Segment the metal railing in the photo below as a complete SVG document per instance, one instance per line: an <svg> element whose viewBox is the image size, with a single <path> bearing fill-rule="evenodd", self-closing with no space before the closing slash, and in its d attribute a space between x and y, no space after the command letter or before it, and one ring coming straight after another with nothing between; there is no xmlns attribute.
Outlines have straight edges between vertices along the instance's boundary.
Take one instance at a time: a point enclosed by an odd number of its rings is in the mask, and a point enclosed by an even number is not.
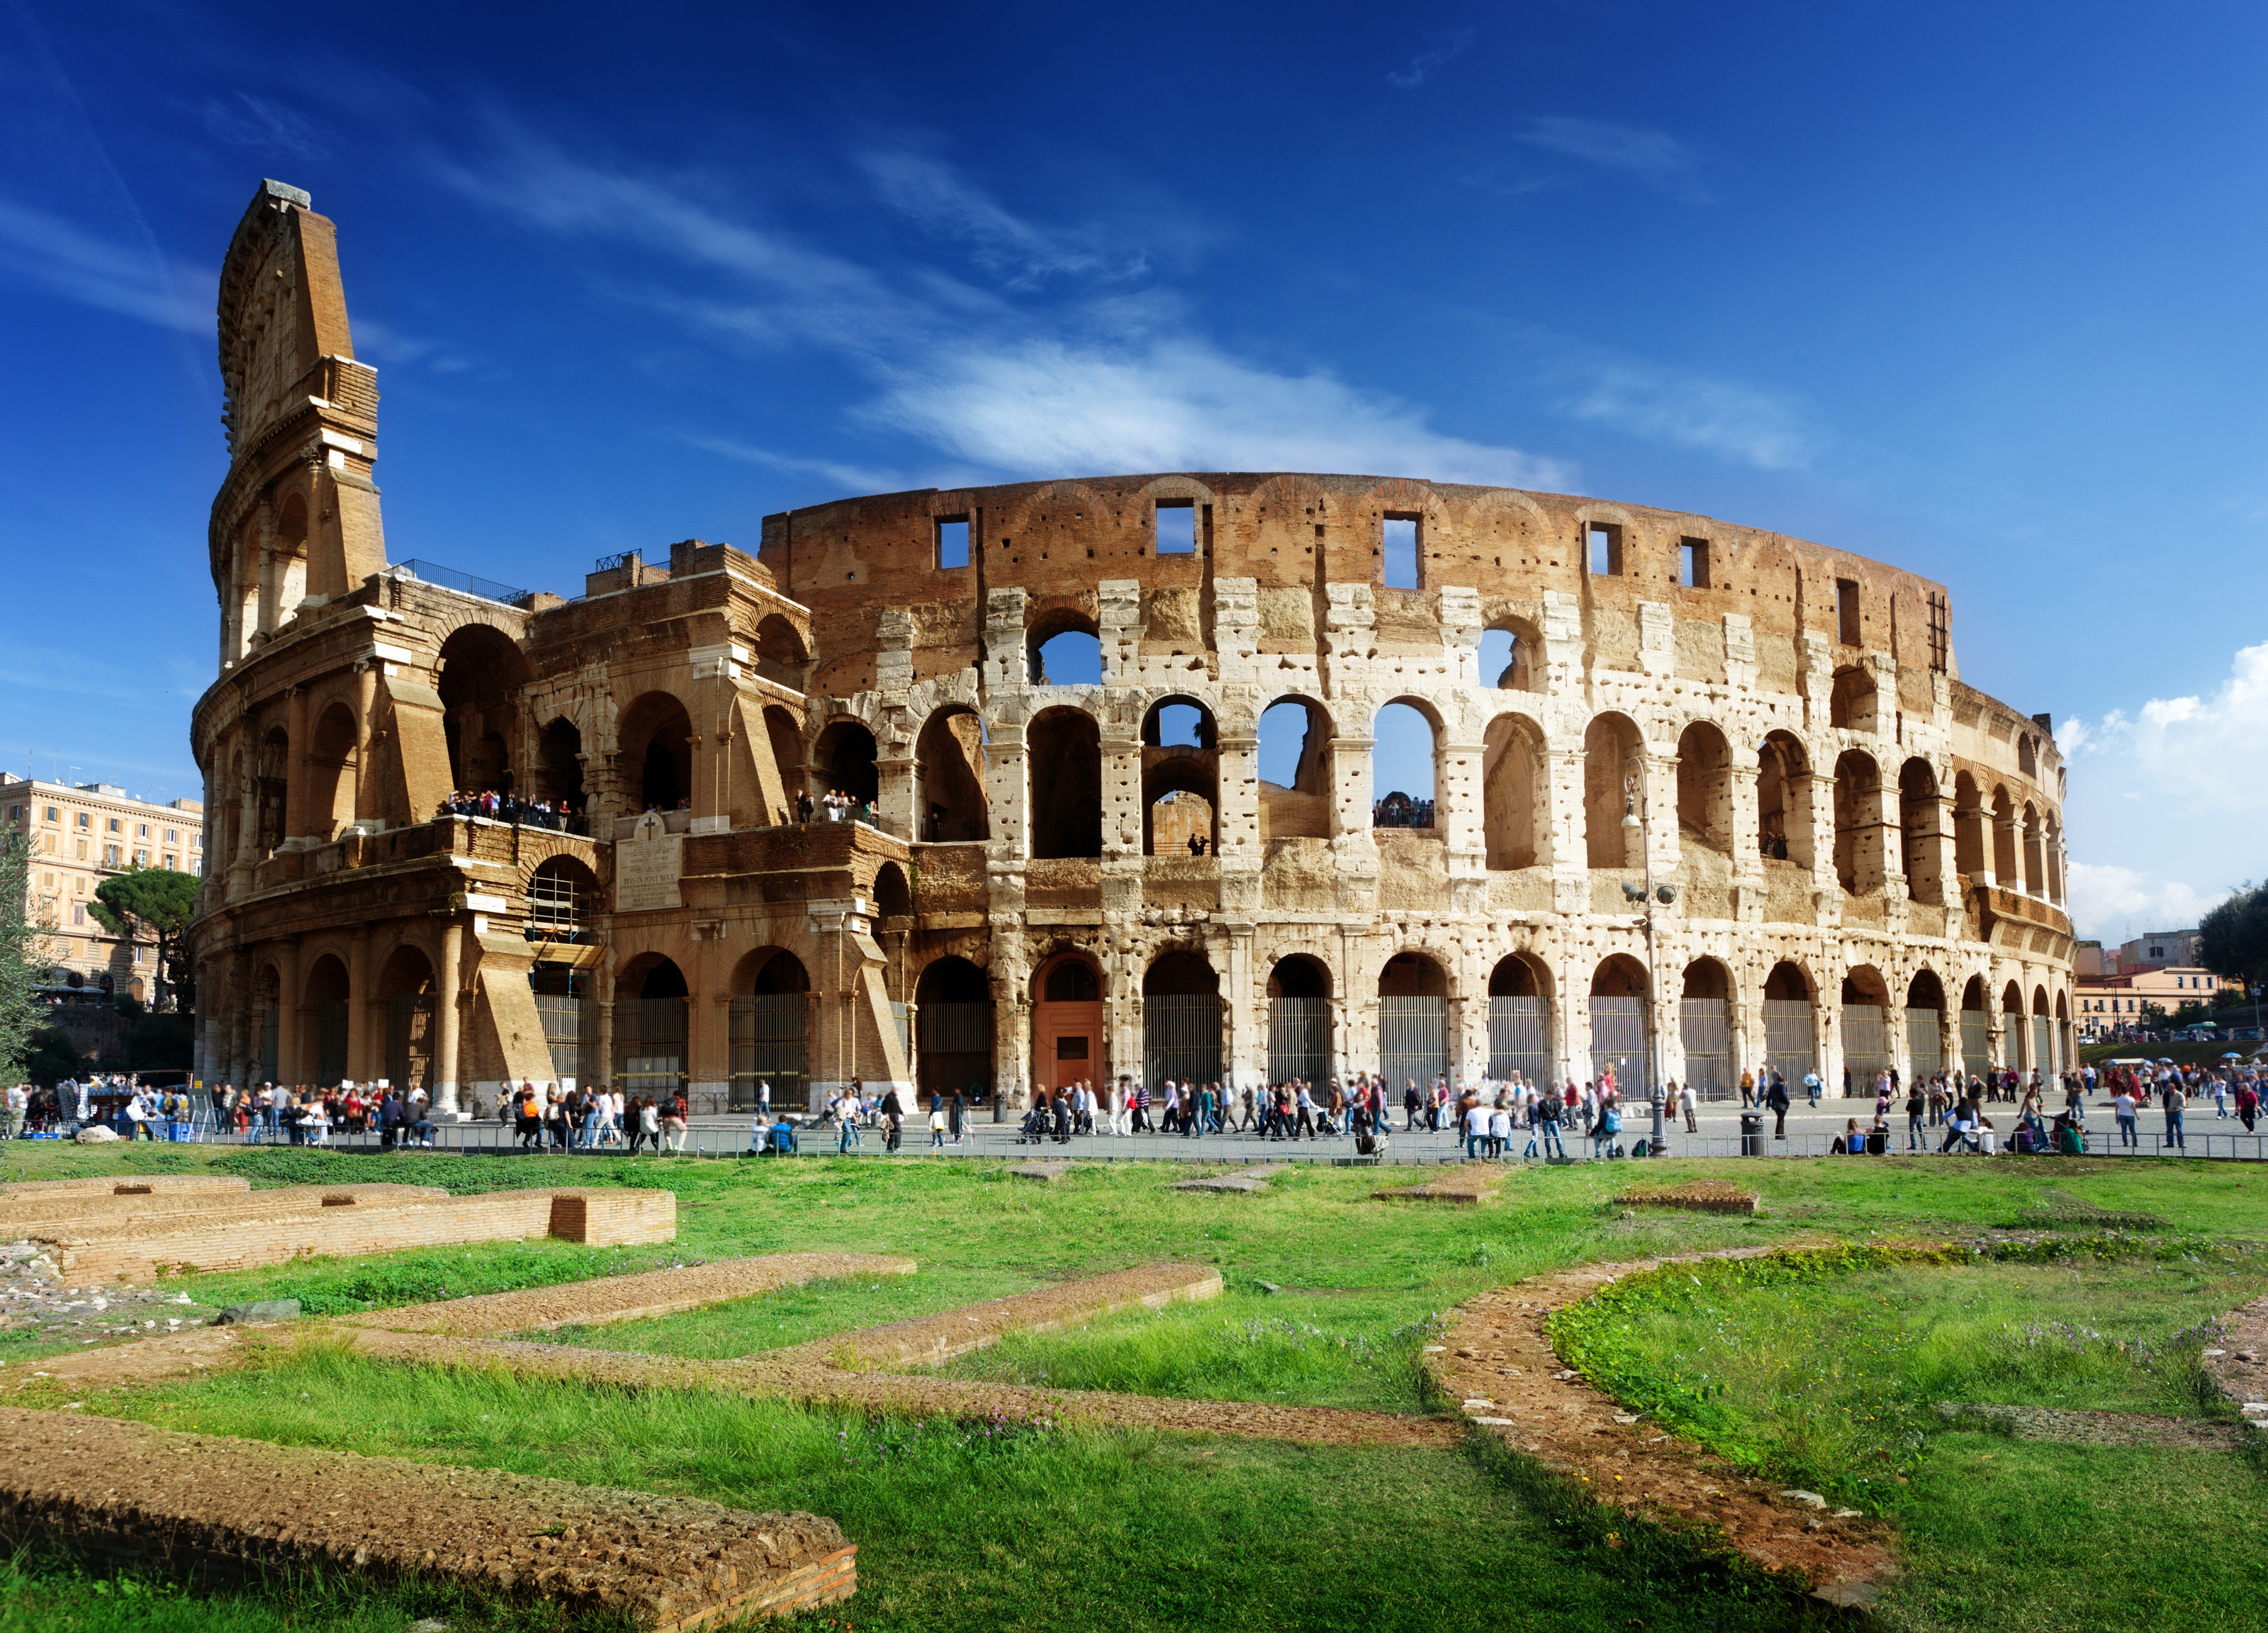
<svg viewBox="0 0 2268 1633"><path fill-rule="evenodd" d="M511 605L527 598L531 592L425 560L416 557L395 564L396 575L458 591L483 600Z"/></svg>

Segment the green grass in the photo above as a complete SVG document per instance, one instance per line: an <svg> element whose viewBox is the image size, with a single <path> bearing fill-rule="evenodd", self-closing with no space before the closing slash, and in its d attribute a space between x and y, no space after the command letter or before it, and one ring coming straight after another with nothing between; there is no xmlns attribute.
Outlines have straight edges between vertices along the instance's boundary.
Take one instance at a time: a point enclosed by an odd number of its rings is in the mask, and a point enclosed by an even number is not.
<svg viewBox="0 0 2268 1633"><path fill-rule="evenodd" d="M1888 1626L1918 1629L2258 1629L2268 1596L2268 1564L2256 1548L2177 1541L2172 1556L2128 1545L2138 1516L2194 1512L2208 1491L2215 1533L2252 1537L2268 1524L2268 1483L2260 1458L2244 1453L2060 1445L1947 1429L1933 1412L1936 1401L1999 1402L2188 1416L2228 1415L2196 1369L2207 1321L2268 1290L2268 1254L2198 1247L2038 1262L1883 1263L1863 1253L1809 1267L1712 1265L1625 1279L1594 1303L1555 1319L1554 1334L1587 1372L1665 1423L1764 1474L1896 1520L1909 1568L1882 1609Z"/></svg>
<svg viewBox="0 0 2268 1633"><path fill-rule="evenodd" d="M1373 1201L1371 1191L1419 1171L1297 1170L1259 1195L1198 1195L1167 1188L1189 1168L1119 1163L1036 1186L990 1164L813 1158L784 1164L51 1147L0 1151L0 1179L220 1169L262 1185L410 1178L460 1191L611 1180L675 1193L680 1239L666 1249L601 1250L536 1240L301 1263L169 1283L206 1305L283 1295L339 1312L755 1253L843 1248L914 1257L918 1276L841 1280L560 1340L701 1357L737 1356L1149 1261L1213 1263L1228 1284L1222 1299L1016 1338L951 1365L958 1375L1221 1398L1419 1410L1418 1325L1485 1288L1572 1263L1825 1237L1852 1247L1974 1235L2038 1210L2149 1216L2227 1247L2226 1256L1934 1269L1852 1265L1846 1280L1707 1284L1707 1321L1666 1292L1616 1318L1615 1341L1663 1363L1624 1387L1684 1385L1692 1430L1896 1515L1911 1566L1889 1613L1911 1629L2179 1626L2186 1633L2256 1624L2264 1585L2231 1537L2261 1534L2258 1476L2223 1457L2044 1446L1942 1430L1896 1415L1930 1394L2186 1411L2169 1336L2267 1285L2268 1200L2257 1173L2235 1165L2087 1159L1589 1165L1511 1174L1496 1201L1464 1209ZM862 1590L847 1614L861 1628L1778 1628L1801 1619L1781 1591L1575 1497L1530 1464L1486 1445L1454 1453L1309 1448L1086 1430L982 1439L963 1426L851 1421L720 1395L621 1393L368 1362L312 1343L262 1369L99 1396L17 1395L212 1431L826 1512L861 1544ZM214 1596L95 1588L41 1565L0 1577L0 1629L405 1629L421 1600L305 1584ZM1620 1210L1612 1195L1636 1179L1734 1178L1764 1195L1756 1217ZM2037 1315L2151 1346L2148 1365L2102 1344L2011 1346L2005 1329ZM467 1601L452 1628L504 1629L534 1615ZM1741 1375L1703 1345L1722 1328L1758 1369ZM2151 1543L2172 1522L2179 1570Z"/></svg>

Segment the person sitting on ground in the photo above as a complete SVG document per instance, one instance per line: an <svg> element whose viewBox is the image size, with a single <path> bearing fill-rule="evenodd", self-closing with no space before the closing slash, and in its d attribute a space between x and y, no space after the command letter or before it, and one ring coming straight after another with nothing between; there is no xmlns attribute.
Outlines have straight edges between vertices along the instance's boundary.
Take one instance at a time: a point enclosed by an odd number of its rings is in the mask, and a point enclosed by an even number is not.
<svg viewBox="0 0 2268 1633"><path fill-rule="evenodd" d="M1864 1136L1861 1135L1856 1117L1846 1119L1846 1129L1830 1142L1830 1154L1864 1154Z"/></svg>

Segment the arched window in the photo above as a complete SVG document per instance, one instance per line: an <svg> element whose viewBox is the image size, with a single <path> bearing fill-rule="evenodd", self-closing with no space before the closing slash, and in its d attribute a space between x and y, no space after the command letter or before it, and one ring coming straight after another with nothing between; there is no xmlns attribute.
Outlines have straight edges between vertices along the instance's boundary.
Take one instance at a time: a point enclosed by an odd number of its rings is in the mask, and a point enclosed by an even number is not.
<svg viewBox="0 0 2268 1633"><path fill-rule="evenodd" d="M1710 723L1696 721L1687 726L1678 740L1677 815L1681 842L1690 840L1729 857L1732 847L1733 815L1730 747L1721 731Z"/></svg>
<svg viewBox="0 0 2268 1633"><path fill-rule="evenodd" d="M987 763L983 720L974 710L956 705L933 710L916 743L917 776L920 791L920 838L932 842L961 842L990 839L989 805L983 780Z"/></svg>
<svg viewBox="0 0 2268 1633"><path fill-rule="evenodd" d="M1059 707L1042 710L1027 726L1026 761L1029 780L1030 854L1035 859L1100 857L1101 853L1101 764L1099 728L1093 716L1079 709Z"/></svg>
<svg viewBox="0 0 2268 1633"><path fill-rule="evenodd" d="M291 755L288 734L282 727L270 728L262 739L256 769L255 795L257 817L256 851L262 857L274 851L286 835L286 815Z"/></svg>
<svg viewBox="0 0 2268 1633"><path fill-rule="evenodd" d="M1042 614L1032 623L1027 638L1029 680L1035 685L1100 685L1102 667L1099 631L1091 615L1073 608L1053 608Z"/></svg>
<svg viewBox="0 0 2268 1633"><path fill-rule="evenodd" d="M1877 731L1878 691L1873 675L1863 666L1849 666L1834 672L1830 698L1830 723L1833 727L1869 732Z"/></svg>
<svg viewBox="0 0 2268 1633"><path fill-rule="evenodd" d="M1259 717L1257 758L1260 831L1263 842L1280 838L1328 838L1331 832L1332 776L1330 740L1333 734L1329 717L1320 704L1301 696L1273 701Z"/></svg>
<svg viewBox="0 0 2268 1633"><path fill-rule="evenodd" d="M1479 682L1484 688L1523 691L1536 691L1543 689L1535 658L1542 644L1534 628L1512 620L1499 620L1482 633L1478 651Z"/></svg>
<svg viewBox="0 0 2268 1633"><path fill-rule="evenodd" d="M1483 802L1487 867L1493 870L1520 869L1541 864L1550 856L1550 805L1543 733L1535 723L1519 716L1499 715L1490 722L1483 742Z"/></svg>
<svg viewBox="0 0 2268 1633"><path fill-rule="evenodd" d="M904 872L894 862L884 862L877 871L874 881L874 901L879 916L887 919L909 917L914 910L910 891Z"/></svg>
<svg viewBox="0 0 2268 1633"><path fill-rule="evenodd" d="M1624 827L1624 819L1634 808L1634 783L1643 775L1642 739L1635 724L1624 715L1609 713L1594 717L1585 735L1585 838L1587 865L1594 870L1643 866L1643 841L1639 828Z"/></svg>
<svg viewBox="0 0 2268 1633"><path fill-rule="evenodd" d="M307 770L307 797L303 831L310 837L328 841L354 820L359 771L356 722L352 710L342 701L326 708L313 730Z"/></svg>
<svg viewBox="0 0 2268 1633"><path fill-rule="evenodd" d="M453 787L462 792L512 791L514 786L512 748L519 721L519 695L529 677L526 661L512 638L502 631L481 623L459 628L445 640L439 654L438 690L444 707L445 733L449 749Z"/></svg>
<svg viewBox="0 0 2268 1633"><path fill-rule="evenodd" d="M1968 771L1956 774L1954 799L1955 869L1971 880L1980 881L1988 867L1988 845L1985 834L1986 820L1977 783Z"/></svg>
<svg viewBox="0 0 2268 1633"><path fill-rule="evenodd" d="M618 762L635 780L632 784L637 809L667 812L689 805L693 787L690 718L683 705L671 694L652 691L636 699L622 716L617 726Z"/></svg>
<svg viewBox="0 0 2268 1633"><path fill-rule="evenodd" d="M871 808L879 796L878 749L873 732L861 722L840 717L824 728L815 746L814 758L819 777L826 790L849 798L858 806L869 808L864 814L871 821Z"/></svg>
<svg viewBox="0 0 2268 1633"><path fill-rule="evenodd" d="M2040 815L2033 805L2028 800L2022 807L2023 880L2022 888L2026 894L2044 899L2046 879L2043 832Z"/></svg>
<svg viewBox="0 0 2268 1633"><path fill-rule="evenodd" d="M1380 709L1373 723L1373 827L1388 828L1435 830L1436 766L1439 759L1438 724L1426 708L1408 701L1396 700Z"/></svg>
<svg viewBox="0 0 2268 1633"><path fill-rule="evenodd" d="M385 1078L391 1086L404 1092L418 1086L432 1090L432 1030L436 1002L436 985L431 962L421 949L406 944L395 948L380 968L376 993L385 1003L385 1031L382 1052Z"/></svg>
<svg viewBox="0 0 2268 1633"><path fill-rule="evenodd" d="M587 806L579 727L563 717L552 719L542 730L539 745L542 761L544 797L576 814L585 813Z"/></svg>
<svg viewBox="0 0 2268 1633"><path fill-rule="evenodd" d="M1995 786L1992 801L1993 852L1995 882L1999 888L2017 892L2023 890L2018 850L2019 820L2014 803L2006 787Z"/></svg>
<svg viewBox="0 0 2268 1633"><path fill-rule="evenodd" d="M1787 732L1775 732L1767 736L1759 752L1758 801L1760 848L1765 858L1786 861L1807 870L1813 864L1813 817L1808 761L1800 740Z"/></svg>
<svg viewBox="0 0 2268 1633"><path fill-rule="evenodd" d="M1690 961L1683 972L1680 1014L1680 1028L1687 1085L1706 1100L1730 1098L1735 1078L1731 1034L1732 982L1727 967L1712 958Z"/></svg>
<svg viewBox="0 0 2268 1633"><path fill-rule="evenodd" d="M1942 807L1934 771L1926 761L1912 757L1901 769L1899 781L1903 864L1910 900L1935 905L1946 900L1941 868L1942 845Z"/></svg>
<svg viewBox="0 0 2268 1633"><path fill-rule="evenodd" d="M1884 881L1883 863L1884 851L1879 769L1871 755L1855 749L1842 754L1837 763L1834 790L1836 868L1843 890L1858 895L1880 892Z"/></svg>
<svg viewBox="0 0 2268 1633"><path fill-rule="evenodd" d="M1219 764L1216 724L1211 710L1190 697L1170 697L1152 704L1142 727L1143 768L1144 852L1148 855L1196 857L1215 853L1218 845Z"/></svg>
<svg viewBox="0 0 2268 1633"><path fill-rule="evenodd" d="M759 674L782 685L803 690L806 666L810 659L803 636L792 622L777 612L763 618L757 626L755 667Z"/></svg>

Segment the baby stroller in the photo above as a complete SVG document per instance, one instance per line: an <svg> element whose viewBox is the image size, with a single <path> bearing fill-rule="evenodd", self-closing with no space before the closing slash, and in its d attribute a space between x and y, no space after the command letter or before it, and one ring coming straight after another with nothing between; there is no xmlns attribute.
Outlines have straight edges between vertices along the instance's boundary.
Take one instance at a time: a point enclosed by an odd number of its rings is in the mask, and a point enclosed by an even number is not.
<svg viewBox="0 0 2268 1633"><path fill-rule="evenodd" d="M1045 1107L1035 1106L1021 1120L1014 1144L1037 1144L1047 1142L1050 1132L1050 1119Z"/></svg>

